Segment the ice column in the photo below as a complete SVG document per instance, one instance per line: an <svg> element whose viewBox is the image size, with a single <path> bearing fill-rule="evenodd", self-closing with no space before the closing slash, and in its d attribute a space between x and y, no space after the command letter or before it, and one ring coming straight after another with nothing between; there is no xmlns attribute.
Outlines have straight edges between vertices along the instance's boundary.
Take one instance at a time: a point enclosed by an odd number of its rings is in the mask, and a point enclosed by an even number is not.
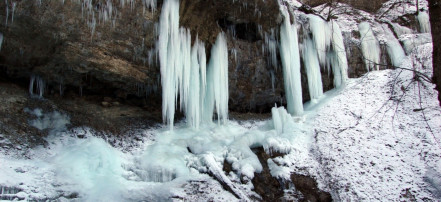
<svg viewBox="0 0 441 202"><path fill-rule="evenodd" d="M299 115L303 113L302 92L301 86L300 63L299 49L298 44L297 29L295 24L291 24L289 14L286 8L281 10L284 16L284 20L281 26L280 31L280 52L281 60L283 68L284 76L285 88L285 92L287 103L288 113L295 115Z"/></svg>
<svg viewBox="0 0 441 202"><path fill-rule="evenodd" d="M217 37L217 39L211 50L211 56L207 72L207 85L204 112L204 121L211 122L213 114L213 109L215 109L217 113L218 123L225 123L228 119L228 101L229 97L228 82L228 51L227 44L224 33L220 33Z"/></svg>
<svg viewBox="0 0 441 202"><path fill-rule="evenodd" d="M378 66L376 65L380 63L380 47L379 43L372 30L371 27L368 22L363 22L358 25L358 26L361 38L361 48L365 63L368 71L376 69L377 70L378 70Z"/></svg>

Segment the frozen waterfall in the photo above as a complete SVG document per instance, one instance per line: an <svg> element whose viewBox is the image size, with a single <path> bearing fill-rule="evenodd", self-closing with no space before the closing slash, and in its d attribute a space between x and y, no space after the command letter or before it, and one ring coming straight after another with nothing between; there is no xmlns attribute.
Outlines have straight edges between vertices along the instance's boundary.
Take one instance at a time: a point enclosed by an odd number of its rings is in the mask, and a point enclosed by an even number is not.
<svg viewBox="0 0 441 202"><path fill-rule="evenodd" d="M280 54L283 68L284 76L285 88L285 92L287 103L287 108L289 113L295 115L300 115L303 113L302 92L301 82L300 67L300 59L298 42L297 31L297 27L295 24L291 24L289 14L286 8L281 10L284 16L284 20L281 26L280 31Z"/></svg>

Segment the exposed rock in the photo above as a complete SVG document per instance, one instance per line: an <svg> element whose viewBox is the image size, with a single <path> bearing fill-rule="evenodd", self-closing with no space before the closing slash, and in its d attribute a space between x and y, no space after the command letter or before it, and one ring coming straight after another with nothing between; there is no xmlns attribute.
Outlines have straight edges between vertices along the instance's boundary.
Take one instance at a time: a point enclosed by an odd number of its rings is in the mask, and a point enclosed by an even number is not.
<svg viewBox="0 0 441 202"><path fill-rule="evenodd" d="M304 197L302 201L309 201L313 202L317 201L324 202L332 201L332 198L330 194L319 189L318 190L317 182L312 178L308 176L293 173L292 175L291 173L291 180L297 190L301 192Z"/></svg>
<svg viewBox="0 0 441 202"><path fill-rule="evenodd" d="M333 200L330 194L326 192L319 189L317 183L314 178L300 174L292 173L290 180L284 180L273 177L267 163L269 159L279 157L286 154L276 152L272 152L271 155L267 154L263 148L264 147L258 147L252 149L257 156L263 168L262 173L255 173L252 182L254 186L254 191L260 195L262 201L285 201L287 196L287 192L292 194L288 197L293 197L297 200L302 201L320 201L324 202ZM224 169L231 169L229 166L224 164Z"/></svg>
<svg viewBox="0 0 441 202"><path fill-rule="evenodd" d="M288 188L285 187L281 180L276 179L272 176L267 162L271 157L271 156L266 153L263 148L263 147L253 148L253 152L258 156L259 160L262 165L263 169L261 173L255 173L255 177L252 180L254 187L254 191L262 197L262 201L281 201L284 195L284 189ZM272 157L281 156L282 154L274 155Z"/></svg>

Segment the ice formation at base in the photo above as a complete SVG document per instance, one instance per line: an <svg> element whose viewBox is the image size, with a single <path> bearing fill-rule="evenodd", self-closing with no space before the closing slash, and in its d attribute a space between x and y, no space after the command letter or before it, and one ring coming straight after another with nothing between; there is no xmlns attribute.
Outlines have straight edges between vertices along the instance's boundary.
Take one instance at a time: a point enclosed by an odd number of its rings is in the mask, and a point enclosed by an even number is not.
<svg viewBox="0 0 441 202"><path fill-rule="evenodd" d="M293 120L291 116L291 115L288 114L285 108L281 107L277 108L278 107L273 107L271 111L272 115L272 119L274 126L275 129L278 135L283 133L290 132L284 127L288 125L293 125Z"/></svg>
<svg viewBox="0 0 441 202"><path fill-rule="evenodd" d="M430 23L429 18L429 16L427 12L421 11L417 13L419 14L418 15L417 17L420 27L420 32L423 33L430 33L431 31Z"/></svg>
<svg viewBox="0 0 441 202"><path fill-rule="evenodd" d="M378 70L379 68L377 64L381 63L380 62L380 46L378 41L373 32L369 23L367 22L363 22L358 25L358 26L360 34L361 46L362 53L364 58L365 64L368 71L373 70Z"/></svg>
<svg viewBox="0 0 441 202"><path fill-rule="evenodd" d="M300 115L303 113L302 92L301 86L300 63L299 49L298 42L297 31L297 27L295 24L291 24L289 14L286 7L282 7L282 11L284 18L283 22L280 28L280 53L283 70L285 86L285 91L287 103L287 108L289 113L295 115Z"/></svg>

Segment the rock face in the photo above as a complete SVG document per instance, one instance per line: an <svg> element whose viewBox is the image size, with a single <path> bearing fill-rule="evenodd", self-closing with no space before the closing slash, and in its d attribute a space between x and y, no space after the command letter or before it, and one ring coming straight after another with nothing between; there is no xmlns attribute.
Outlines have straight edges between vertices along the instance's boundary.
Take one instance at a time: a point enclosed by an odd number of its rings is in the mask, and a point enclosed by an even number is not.
<svg viewBox="0 0 441 202"><path fill-rule="evenodd" d="M108 1L99 0L81 4L76 1L51 1L10 1L6 4L0 4L0 10L8 10L7 16L3 11L0 15L0 32L4 37L0 53L0 63L2 75L19 83L24 87L29 86L28 80L33 76L38 76L44 81L45 97L70 94L110 97L117 99L123 104L131 104L143 107L157 109L161 108L161 82L158 58L156 54L157 28L162 1L158 1L155 8L143 5L142 1L134 1L134 5L121 5L118 0ZM278 106L286 104L284 95L283 74L278 53L278 64L271 64L268 50L264 51L266 34L274 32L274 37L278 38L278 30L282 20L279 8L278 1L242 0L233 1L229 0L208 1L204 0L180 0L180 26L190 29L194 41L196 36L206 44L207 57L210 57L210 49L220 31L225 32L228 39L229 57L229 107L231 112L247 112L262 113L269 112L276 102ZM366 72L359 49L353 44L350 48L349 67L349 77L357 77ZM333 88L332 77L328 72L322 72L324 91ZM302 66L303 102L309 100L306 74Z"/></svg>
<svg viewBox="0 0 441 202"><path fill-rule="evenodd" d="M429 7L430 17L431 29L433 40L433 66L434 74L433 79L436 85L436 90L437 88L439 95L438 93L440 104L441 102L441 45L440 47L441 39L440 31L441 27L441 4L440 0L429 0Z"/></svg>

